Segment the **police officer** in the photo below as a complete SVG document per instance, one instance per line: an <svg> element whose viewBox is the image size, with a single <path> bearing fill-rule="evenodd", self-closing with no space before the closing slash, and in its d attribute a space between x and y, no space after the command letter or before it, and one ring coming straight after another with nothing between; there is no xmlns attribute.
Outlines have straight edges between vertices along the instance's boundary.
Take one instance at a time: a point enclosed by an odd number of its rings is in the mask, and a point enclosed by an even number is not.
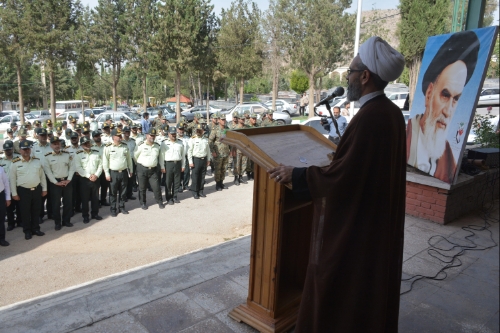
<svg viewBox="0 0 500 333"><path fill-rule="evenodd" d="M48 119L46 122L47 131L53 131L53 125L52 120Z"/></svg>
<svg viewBox="0 0 500 333"><path fill-rule="evenodd" d="M103 168L107 179L110 183L110 208L112 217L116 217L118 213L128 214L128 212L125 208L125 201L128 178L132 176L131 171L133 168L131 154L127 145L121 141L122 139L122 132L116 128L112 133L113 142L106 145L103 154ZM119 199L118 210L117 207L117 200Z"/></svg>
<svg viewBox="0 0 500 333"><path fill-rule="evenodd" d="M243 174L246 170L248 161L248 157L244 155L239 149L233 148L233 152L235 153L234 162L234 172L233 172L235 177L234 182L235 185L240 185L240 183L247 184L247 183L243 178ZM249 127L245 123L245 119L246 118L242 117L238 119L238 125L235 129L243 129Z"/></svg>
<svg viewBox="0 0 500 333"><path fill-rule="evenodd" d="M158 110L157 117L153 120L152 125L152 127L156 128L157 130L162 127L165 123L164 120L163 122L164 117L161 110Z"/></svg>
<svg viewBox="0 0 500 333"><path fill-rule="evenodd" d="M43 171L42 163L40 159L31 156L31 150L32 142L25 140L20 143L21 157L14 159L9 173L9 177L11 188L12 199L20 201L20 209L23 226L23 230L26 240L32 239L32 234L43 237L44 233L40 231L39 220L41 204L41 198L47 195L47 185L45 175Z"/></svg>
<svg viewBox="0 0 500 333"><path fill-rule="evenodd" d="M41 161L43 161L44 157L48 152L53 152L48 141L48 134L46 128L37 128L37 136L38 140L33 144L31 150L32 156L37 158ZM41 197L41 206L39 220L39 224L42 224L44 222L45 210L44 206L46 206L48 220L53 218L51 195L50 197L50 191L48 191L46 196ZM46 179L46 183L48 183L48 179Z"/></svg>
<svg viewBox="0 0 500 333"><path fill-rule="evenodd" d="M162 142L168 138L168 132L169 126L168 124L164 124L158 128L154 127L157 131L158 135L156 136L155 141L156 142L161 145Z"/></svg>
<svg viewBox="0 0 500 333"><path fill-rule="evenodd" d="M161 168L160 155L161 146L155 142L155 137L157 133L156 128L151 128L146 136L146 140L137 146L134 153L134 158L137 163L137 176L139 184L139 199L141 203L141 207L143 210L147 210L146 199L148 183L153 190L156 201L161 209L165 208L162 198L160 187L160 181L158 177L158 172Z"/></svg>
<svg viewBox="0 0 500 333"><path fill-rule="evenodd" d="M76 172L73 177L73 181L72 185L73 193L72 198L73 202L72 207L73 211L72 216L75 213L81 212L81 207L80 182L80 176ZM69 153L74 160L76 153L80 150L79 141L79 136L77 132L72 132L70 135L70 145L64 148L64 151Z"/></svg>
<svg viewBox="0 0 500 333"><path fill-rule="evenodd" d="M189 165L188 158L188 152L189 142L190 138L185 135L185 127L183 122L177 124L177 137L182 141L184 145L185 161L185 168L183 172L181 174L181 181L179 189L179 193L181 193L185 190L187 189L190 179L190 169L191 168L187 167Z"/></svg>
<svg viewBox="0 0 500 333"><path fill-rule="evenodd" d="M15 137L17 136L18 126L16 122L11 122L10 127L11 128L13 132L13 136Z"/></svg>
<svg viewBox="0 0 500 333"><path fill-rule="evenodd" d="M216 190L220 191L227 188L223 183L225 177L226 165L227 165L230 153L230 149L228 145L222 142L221 143L221 139L227 129L226 126L226 118L222 116L219 120L219 126L210 132L209 141L210 146L211 154L214 160L214 176L216 183Z"/></svg>
<svg viewBox="0 0 500 333"><path fill-rule="evenodd" d="M105 173L101 172L99 179L100 193L100 206L110 206L106 199L108 192L109 187L109 183L106 179ZM98 150L102 162L103 157L103 153L105 145L103 143L101 139L101 132L98 130L91 133L94 143L91 147L94 150Z"/></svg>
<svg viewBox="0 0 500 333"><path fill-rule="evenodd" d="M171 127L168 134L169 138L161 143L160 160L164 165L161 171L166 175L166 199L169 205L173 205L174 203L180 203L177 197L178 190L180 185L180 178L181 172L184 172L185 164L184 143L176 138L177 131L175 127Z"/></svg>
<svg viewBox="0 0 500 333"><path fill-rule="evenodd" d="M28 135L27 131L25 128L21 128L18 132L18 136L14 139L13 143L14 147L14 151L19 154L20 153L19 144L20 141L25 140L27 139L27 135Z"/></svg>
<svg viewBox="0 0 500 333"><path fill-rule="evenodd" d="M11 204L11 200L10 185L8 177L6 174L4 169L0 166L0 246L7 246L11 245L5 240L6 232L4 223L6 214L6 210Z"/></svg>
<svg viewBox="0 0 500 333"><path fill-rule="evenodd" d="M80 140L80 146L82 150L78 151L75 157L74 162L76 172L80 175L80 186L82 205L82 211L83 223L89 223L89 202L90 200L91 212L91 218L97 220L102 220L102 217L98 215L99 211L99 197L100 177L103 173L102 166L102 160L101 155L98 149L92 149L90 140L86 137L82 137ZM94 131L94 132L100 136L100 132Z"/></svg>
<svg viewBox="0 0 500 333"><path fill-rule="evenodd" d="M110 126L109 124L105 122L102 126L101 140L104 145L106 145L111 142L112 142L112 139L110 130Z"/></svg>
<svg viewBox="0 0 500 333"><path fill-rule="evenodd" d="M65 141L65 139L63 135L63 130L61 126L57 126L55 129L55 136L57 136L61 141Z"/></svg>
<svg viewBox="0 0 500 333"><path fill-rule="evenodd" d="M90 113L89 118L90 116L90 120L89 122L90 126L89 126L91 131L97 131L98 129L98 124L93 113Z"/></svg>
<svg viewBox="0 0 500 333"><path fill-rule="evenodd" d="M9 127L6 131L7 135L6 141L7 140L14 142L14 141L16 138L14 136L14 131L10 128Z"/></svg>
<svg viewBox="0 0 500 333"><path fill-rule="evenodd" d="M7 215L8 224L7 231L13 230L16 226L21 226L22 224L20 210L19 205L19 201L12 200L6 211ZM12 141L7 140L3 144L4 156L0 160L0 165L4 170L8 178L13 159L17 158L21 155L14 153Z"/></svg>
<svg viewBox="0 0 500 333"><path fill-rule="evenodd" d="M207 167L209 164L210 149L208 139L203 135L204 133L205 124L199 124L195 130L195 135L189 139L188 154L189 166L192 170L192 182L190 190L196 200L200 197L207 197L204 193L204 186Z"/></svg>
<svg viewBox="0 0 500 333"><path fill-rule="evenodd" d="M133 154L135 150L136 144L135 140L131 137L131 129L127 126L126 125L123 129L123 138L122 142L126 143L133 158ZM134 160L135 159L132 159L133 168L131 170L132 174L131 179L128 180L127 185L127 194L126 201L129 200L136 200L136 197L133 196L133 190L134 180L136 177L136 164Z"/></svg>
<svg viewBox="0 0 500 333"><path fill-rule="evenodd" d="M187 127L188 133L191 136L195 134L195 129L200 122L200 121L202 117L200 113L196 112L191 123L189 123Z"/></svg>
<svg viewBox="0 0 500 333"><path fill-rule="evenodd" d="M69 126L71 127L69 127L72 131L76 131L76 127L77 123L76 119L72 116L69 116L68 119L70 123Z"/></svg>
<svg viewBox="0 0 500 333"><path fill-rule="evenodd" d="M63 226L72 227L73 225L70 221L72 214L73 178L75 170L72 156L66 151L61 150L61 141L58 137L53 137L50 142L53 151L46 154L43 163L43 169L49 181L48 185L51 198L53 216L56 231L61 229L61 221ZM60 208L61 198L63 202L63 214L61 218Z"/></svg>
<svg viewBox="0 0 500 333"><path fill-rule="evenodd" d="M143 141L145 140L145 136L141 133L138 132L138 125L134 123L132 123L130 127L131 129L131 138L132 138L136 141L136 145L139 145Z"/></svg>

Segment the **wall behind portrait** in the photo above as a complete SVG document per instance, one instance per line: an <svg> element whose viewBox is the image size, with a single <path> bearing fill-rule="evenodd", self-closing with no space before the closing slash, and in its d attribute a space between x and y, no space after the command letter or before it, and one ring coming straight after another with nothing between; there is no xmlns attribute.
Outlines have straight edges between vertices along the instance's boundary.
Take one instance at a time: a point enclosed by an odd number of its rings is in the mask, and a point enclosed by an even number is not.
<svg viewBox="0 0 500 333"><path fill-rule="evenodd" d="M407 128L407 163L430 175L450 184L455 183L460 167L460 163L475 112L477 102L484 80L498 32L498 27L489 27L474 30L429 37L426 46L410 113L410 118Z"/></svg>

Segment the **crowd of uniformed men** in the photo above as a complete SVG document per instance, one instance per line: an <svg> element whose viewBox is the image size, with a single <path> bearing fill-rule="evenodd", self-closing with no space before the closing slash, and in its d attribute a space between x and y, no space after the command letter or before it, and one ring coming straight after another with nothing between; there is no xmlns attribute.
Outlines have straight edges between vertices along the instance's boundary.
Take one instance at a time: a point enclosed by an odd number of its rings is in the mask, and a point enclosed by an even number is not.
<svg viewBox="0 0 500 333"><path fill-rule="evenodd" d="M3 155L0 159L0 221L5 221L7 215L7 232L18 226L22 227L26 240L44 235L40 228L45 216L55 221L55 230L60 230L63 226L72 227L71 218L77 213L82 213L83 223L89 223L91 219L100 220L99 209L103 206L110 206L111 216L116 217L118 213L129 214L125 206L125 201L137 199L132 194L138 191L141 209L148 210L146 195L148 189L153 192L155 201L161 209L165 208L160 186L165 186L165 202L170 205L180 202L177 195L187 189L191 179L190 190L194 198L206 197L204 190L207 167L211 165L216 184L216 190L220 191L227 188L224 183L227 168L232 166L234 184L247 183L243 178L245 171L249 180L253 179L253 163L237 149L230 147L220 140L227 130L259 126L275 126L271 113L264 113L260 122L255 114L246 113L242 117L235 111L231 124L226 124L226 116L219 113L212 114L210 125L200 114L195 114L193 122L189 123L183 118L175 126L169 126L161 111L151 123L147 113L143 114L142 126L122 117L120 123L115 124L109 116L100 128L92 113L89 120L79 125L73 117L55 128L51 120L47 120L44 127L40 120L19 127L12 122L3 145ZM5 236L5 223L0 225L0 246L8 246Z"/></svg>

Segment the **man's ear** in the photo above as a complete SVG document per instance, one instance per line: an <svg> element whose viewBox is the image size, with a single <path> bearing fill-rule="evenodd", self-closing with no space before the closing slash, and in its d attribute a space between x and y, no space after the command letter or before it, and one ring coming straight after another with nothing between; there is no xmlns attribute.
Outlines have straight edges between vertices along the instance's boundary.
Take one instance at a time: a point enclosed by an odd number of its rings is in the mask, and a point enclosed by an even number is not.
<svg viewBox="0 0 500 333"><path fill-rule="evenodd" d="M425 99L425 107L427 108L430 102L431 97L433 89L434 84L432 83L434 82L430 82L426 90Z"/></svg>
<svg viewBox="0 0 500 333"><path fill-rule="evenodd" d="M364 70L361 74L360 80L363 85L366 85L370 79L371 78L371 74L368 70Z"/></svg>

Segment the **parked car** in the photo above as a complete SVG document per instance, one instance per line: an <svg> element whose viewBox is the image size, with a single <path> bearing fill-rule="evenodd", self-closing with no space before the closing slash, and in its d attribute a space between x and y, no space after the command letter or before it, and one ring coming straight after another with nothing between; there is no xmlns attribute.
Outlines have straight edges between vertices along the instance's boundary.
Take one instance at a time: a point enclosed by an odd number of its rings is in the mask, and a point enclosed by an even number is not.
<svg viewBox="0 0 500 333"><path fill-rule="evenodd" d="M265 104L257 102L243 102L245 103L236 105L232 108L226 112L225 111L227 121L232 121L232 115L235 110L241 117L245 111L249 111L252 115L253 113L257 114L257 118L260 119L262 112L267 111L272 113L272 110L268 108ZM292 121L290 116L287 112L273 111L273 118L279 125L289 125Z"/></svg>
<svg viewBox="0 0 500 333"><path fill-rule="evenodd" d="M500 89L498 88L485 88L481 91L477 105L500 105L499 94Z"/></svg>
<svg viewBox="0 0 500 333"><path fill-rule="evenodd" d="M42 122L42 123L51 118L50 110L33 110L28 113L34 116L38 120Z"/></svg>
<svg viewBox="0 0 500 333"><path fill-rule="evenodd" d="M98 128L101 128L102 124L106 119L108 115L111 115L112 119L113 122L116 123L120 122L122 116L132 121L136 124L140 124L141 118L141 116L133 112L129 111L125 112L117 111L116 112L112 111L108 111L101 113L96 119L96 120L98 124Z"/></svg>
<svg viewBox="0 0 500 333"><path fill-rule="evenodd" d="M83 117L81 111L67 111L60 113L56 118L56 122L58 122L67 121L68 125L70 122L69 118L70 116L73 117L75 119L77 119L77 123L83 123Z"/></svg>
<svg viewBox="0 0 500 333"><path fill-rule="evenodd" d="M130 107L127 105L118 105L117 107L117 111L122 111L124 112L131 111Z"/></svg>
<svg viewBox="0 0 500 333"><path fill-rule="evenodd" d="M0 118L4 117L8 115L16 115L20 114L16 111L1 111L0 114Z"/></svg>
<svg viewBox="0 0 500 333"><path fill-rule="evenodd" d="M302 123L301 124L301 125L313 127L315 129L320 133L327 138L328 138L329 134L329 132L324 129L320 122L320 121L322 117L316 116L308 119Z"/></svg>
<svg viewBox="0 0 500 333"><path fill-rule="evenodd" d="M204 108L199 107L201 106L196 106L196 107L189 109L191 110L182 111L181 114L182 116L186 117L187 121L189 122L193 121L195 113L200 113L205 119L207 115L206 110L206 106L204 106ZM219 109L215 109L218 111L212 111L214 110L210 109L210 116L220 110Z"/></svg>
<svg viewBox="0 0 500 333"><path fill-rule="evenodd" d="M403 113L402 111L405 121L405 126L407 126L410 115L410 112L408 111L404 111Z"/></svg>
<svg viewBox="0 0 500 333"><path fill-rule="evenodd" d="M299 110L296 104L292 104L287 102L287 101L279 99L277 99L276 102L276 111L286 112L290 115L296 115ZM272 101L268 101L264 104L270 108L272 107Z"/></svg>
<svg viewBox="0 0 500 333"><path fill-rule="evenodd" d="M394 92L386 91L385 93L388 98L401 109L403 109L407 97L409 93L407 92Z"/></svg>
<svg viewBox="0 0 500 333"><path fill-rule="evenodd" d="M160 110L161 109L163 114L166 118L168 123L176 123L176 112L168 106L164 105L165 106L160 106Z"/></svg>
<svg viewBox="0 0 500 333"><path fill-rule="evenodd" d="M18 115L6 115L0 119L0 132L5 132L10 126L11 122L16 122L19 126L20 124L20 116ZM32 122L37 119L36 118L28 113L26 114L25 115L25 122L28 121Z"/></svg>

